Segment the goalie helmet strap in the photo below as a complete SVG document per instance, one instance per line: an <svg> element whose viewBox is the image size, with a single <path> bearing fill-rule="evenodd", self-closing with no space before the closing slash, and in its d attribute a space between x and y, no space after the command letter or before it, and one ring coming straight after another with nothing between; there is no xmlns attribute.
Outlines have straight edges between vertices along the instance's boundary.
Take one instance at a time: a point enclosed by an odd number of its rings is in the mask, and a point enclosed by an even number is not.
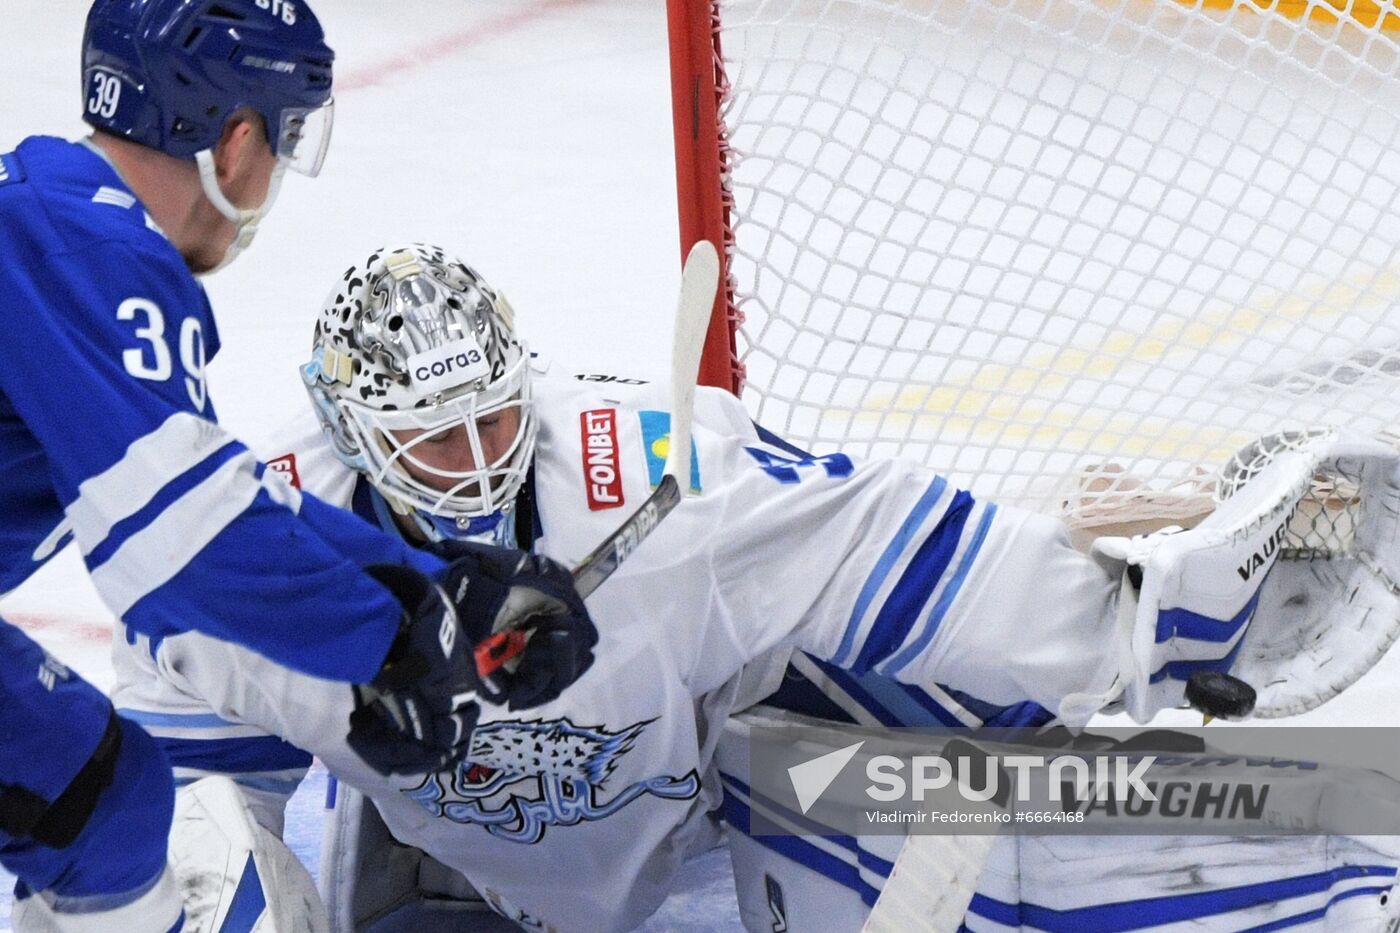
<svg viewBox="0 0 1400 933"><path fill-rule="evenodd" d="M73 843L85 828L103 791L111 785L121 747L120 723L115 711L110 711L105 731L91 757L66 788L51 804L41 796L19 785L0 786L0 830L14 837L27 837L40 844L54 848L64 848Z"/></svg>

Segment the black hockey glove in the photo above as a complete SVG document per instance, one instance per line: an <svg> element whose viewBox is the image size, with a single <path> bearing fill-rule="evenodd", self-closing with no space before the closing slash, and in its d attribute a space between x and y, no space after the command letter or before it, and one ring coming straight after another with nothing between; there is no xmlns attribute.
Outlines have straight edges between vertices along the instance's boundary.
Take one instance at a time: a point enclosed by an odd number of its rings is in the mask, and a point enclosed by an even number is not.
<svg viewBox="0 0 1400 933"><path fill-rule="evenodd" d="M455 609L438 583L411 568L398 565L373 565L366 570L391 591L404 607L403 620L378 674L369 685L354 685L355 708L350 717L349 745L363 760L381 774L434 772L465 757L480 711L474 695L475 681L470 643L462 631Z"/></svg>
<svg viewBox="0 0 1400 933"><path fill-rule="evenodd" d="M512 712L548 703L587 671L593 662L598 635L568 570L548 557L460 541L434 543L429 549L449 562L449 579L463 567L476 567L477 577L458 610L473 637L480 696L494 703L505 703Z"/></svg>
<svg viewBox="0 0 1400 933"><path fill-rule="evenodd" d="M372 767L384 774L429 772L447 767L466 757L480 710L476 699L507 703L512 711L546 702L584 673L592 663L596 632L566 570L548 559L480 545L460 545L448 567L434 580L404 565L376 565L366 569L405 605L404 621L379 673L369 685L355 687L356 707L350 719L349 745ZM477 645L495 635L498 643L510 637L512 657L501 663L479 663Z"/></svg>

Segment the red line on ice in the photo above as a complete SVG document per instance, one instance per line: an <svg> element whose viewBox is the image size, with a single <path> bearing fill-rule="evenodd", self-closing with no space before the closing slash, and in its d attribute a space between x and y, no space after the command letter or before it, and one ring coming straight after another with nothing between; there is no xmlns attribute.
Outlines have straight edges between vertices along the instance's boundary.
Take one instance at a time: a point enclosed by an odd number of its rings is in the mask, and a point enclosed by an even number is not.
<svg viewBox="0 0 1400 933"><path fill-rule="evenodd" d="M337 95L347 92L374 86L389 78L419 68L483 42L531 25L558 9L579 6L579 0L543 0L530 9L492 19L448 35L373 65L350 72L346 77L335 79L334 90Z"/></svg>
<svg viewBox="0 0 1400 933"><path fill-rule="evenodd" d="M113 624L97 621L89 617L85 618L43 613L6 613L2 616L4 620L27 632L52 631L60 631L66 638L97 642L110 640L113 632Z"/></svg>

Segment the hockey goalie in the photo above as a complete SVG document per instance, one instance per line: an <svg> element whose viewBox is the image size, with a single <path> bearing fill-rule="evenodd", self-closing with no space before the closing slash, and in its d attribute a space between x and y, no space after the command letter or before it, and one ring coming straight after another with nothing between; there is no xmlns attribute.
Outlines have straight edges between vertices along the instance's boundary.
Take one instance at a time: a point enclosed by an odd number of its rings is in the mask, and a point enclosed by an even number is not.
<svg viewBox="0 0 1400 933"><path fill-rule="evenodd" d="M487 919L463 906L473 902L527 929L631 930L658 908L686 857L714 845L745 788L717 768L716 751L730 716L778 692L806 689L808 710L851 716L854 702L882 722L1082 726L1098 711L1124 709L1139 723L1188 701L1218 715L1286 716L1327 702L1373 665L1394 640L1399 612L1400 457L1390 447L1321 430L1268 439L1241 453L1221 476L1219 504L1196 528L1097 540L1088 555L1075 549L1060 521L978 499L912 462L808 455L755 425L732 395L696 391L689 494L587 602L600 634L596 665L557 699L524 713L483 701L467 762L430 775L397 768L346 738L358 700L349 688L285 669L246 649L199 634L118 638L116 703L158 737L182 778L230 777L242 791L245 863L277 865L282 806L314 753L340 781L320 881L331 928L364 930L392 915L416 930ZM469 266L437 247L412 245L379 249L338 278L321 312L304 377L314 405L266 455L286 480L429 552L491 542L576 565L659 485L672 427L668 393L640 380L575 375L528 352L506 300ZM1165 891L1141 873L1180 861L1189 845L1147 847L1108 839L1098 850L1007 847L990 899L1007 908L965 916L966 929L1275 929L1281 920L1312 929L1376 929L1386 918L1400 842L1319 835L1268 855L1267 843L1214 839L1209 871L1163 873L1175 886ZM816 838L802 851L759 853L788 866L736 870L750 929L858 929L890 865ZM1348 540L1323 560L1294 559L1289 523L1320 477L1340 477L1350 488ZM328 922L302 882L289 905L270 892L264 929L321 929ZM438 600L431 579L385 578L406 606ZM205 916L221 918L240 874L207 886ZM780 877L784 913L776 919L764 880ZM176 857L199 844L197 831L175 844Z"/></svg>

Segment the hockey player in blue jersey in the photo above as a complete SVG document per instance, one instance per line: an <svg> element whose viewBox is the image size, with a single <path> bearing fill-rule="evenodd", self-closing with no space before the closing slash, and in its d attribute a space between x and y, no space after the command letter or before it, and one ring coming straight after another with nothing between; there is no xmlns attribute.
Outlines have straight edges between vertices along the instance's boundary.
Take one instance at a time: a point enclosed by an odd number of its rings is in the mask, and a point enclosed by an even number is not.
<svg viewBox="0 0 1400 933"><path fill-rule="evenodd" d="M273 479L245 447L218 428L204 370L220 345L209 302L195 275L215 271L245 249L276 196L285 168L316 175L330 139L333 56L316 17L303 0L99 0L90 8L83 43L83 115L95 132L80 143L34 136L0 158L0 477L0 593L18 584L55 551L64 521L106 603L145 648L190 628L228 639L308 675L357 686L349 731L359 753L383 772L447 763L465 752L478 712L472 645L495 627L528 625L531 635L519 666L499 678L497 694L518 707L548 700L589 666L596 635L562 567L485 551L445 563ZM170 770L140 729L11 626L0 624L0 861L21 879L17 926L156 931L179 927L180 907L164 865L172 793Z"/></svg>
<svg viewBox="0 0 1400 933"><path fill-rule="evenodd" d="M633 928L665 898L685 856L715 839L711 813L721 805L743 826L749 802L741 771L722 769L729 715L769 696L791 662L817 686L831 716L884 724L1038 724L1058 716L1079 725L1101 707L1123 704L1140 720L1182 701L1186 671L1233 669L1262 685L1261 704L1298 709L1321 702L1385 647L1396 600L1373 587L1354 603L1371 607L1348 624L1330 624L1349 604L1308 573L1280 565L1271 589L1240 579L1228 551L1276 530L1265 507L1288 459L1272 464L1220 513L1261 510L1237 539L1212 543L1208 563L1152 563L1130 582L1156 544L1198 551L1202 539L1189 534L1137 539L1129 559L1079 554L1057 521L978 500L912 462L804 456L752 423L737 398L714 389L696 396L693 490L589 600L601 631L600 662L566 695L525 715L486 710L466 762L455 769L385 778L368 771L323 724L343 718L346 696L240 648L192 632L116 656L118 706L146 722L193 788L231 774L260 822L275 834L293 781L310 762L250 754L231 767L219 750L241 741L253 752L279 736L320 757L340 779L321 875L334 928L348 931L391 908L423 912L404 927L434 929L433 913L469 889L524 927L591 931ZM421 547L481 537L576 561L616 527L658 482L669 423L667 394L641 381L572 375L525 351L506 301L471 269L437 248L420 244L379 250L349 269L326 299L304 375L315 406L265 450L284 478ZM1288 912L1296 875L1314 873L1322 914L1339 920L1378 917L1398 859L1360 839L1315 837L1281 851L1294 865L1258 856L1259 845L1218 843L1220 872L1183 881L1178 850L1158 852L1150 864L1174 890L1139 880L1134 897L1156 896L1206 929L1237 929ZM746 847L747 867L766 852L787 896L787 916L804 929L858 929L894 855L818 839L777 853ZM1077 843L1028 858L1025 892L1015 890L1018 850L980 908L1002 918L1019 896L1074 908L1101 903L1114 858L1100 858L1075 887L1051 870ZM1394 533L1396 453L1367 452L1379 492L1368 493L1366 548ZM767 930L775 921L762 899L762 871L739 870L749 924ZM461 368L415 365L431 347L457 346ZM1171 572L1178 606L1164 625L1153 589ZM1248 903L1192 895L1232 885L1253 885ZM1354 866L1368 866L1367 890L1350 890ZM1259 601L1259 619L1238 610Z"/></svg>

